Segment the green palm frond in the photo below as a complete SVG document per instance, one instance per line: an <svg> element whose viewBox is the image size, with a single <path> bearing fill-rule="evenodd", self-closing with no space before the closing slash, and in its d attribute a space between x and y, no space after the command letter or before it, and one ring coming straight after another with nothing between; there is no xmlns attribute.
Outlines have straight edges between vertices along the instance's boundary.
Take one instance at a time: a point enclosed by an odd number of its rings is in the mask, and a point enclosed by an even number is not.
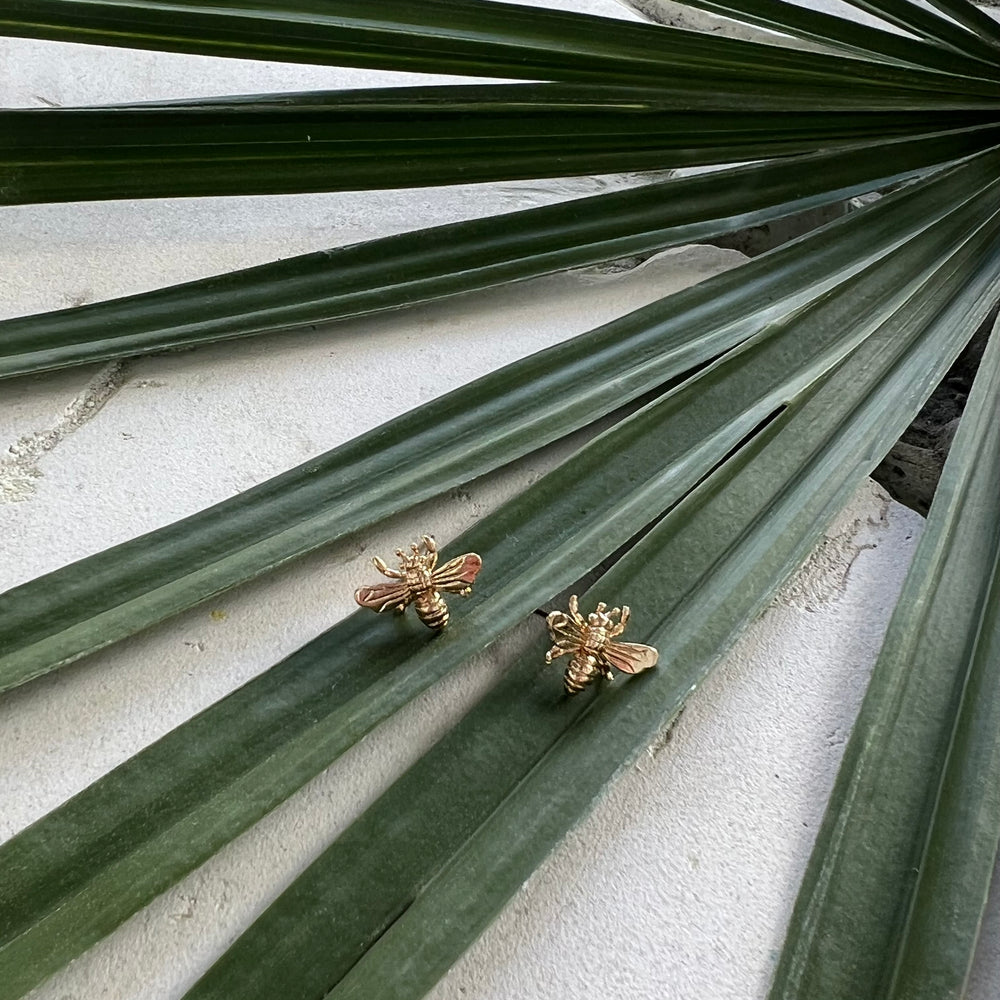
<svg viewBox="0 0 1000 1000"><path fill-rule="evenodd" d="M104 107L0 110L0 206L110 199L353 190L740 164L694 177L646 178L624 191L371 241L87 306L0 321L0 379L385 311L608 259L702 240L879 189L885 196L769 253L459 388L211 508L61 568L0 595L0 691L16 687L605 418L607 428L452 544L489 554L490 568L463 609L463 625L432 639L419 626L354 615L159 740L0 846L0 999L20 998L277 806L380 723L565 589L600 574L600 592L630 604L665 665L651 674L566 702L524 661L340 836L188 993L192 999L421 997L665 723L821 537L824 526L900 435L1000 296L1000 27L964 0L858 0L906 36L768 0L699 0L693 5L826 46L819 52L484 0L282 0L253 4L216 0L8 0L0 14L0 32L16 36L191 53L525 81L233 97ZM995 691L998 540L997 396L1000 344L994 336L816 846L772 992L773 999L961 996L1000 832Z"/></svg>

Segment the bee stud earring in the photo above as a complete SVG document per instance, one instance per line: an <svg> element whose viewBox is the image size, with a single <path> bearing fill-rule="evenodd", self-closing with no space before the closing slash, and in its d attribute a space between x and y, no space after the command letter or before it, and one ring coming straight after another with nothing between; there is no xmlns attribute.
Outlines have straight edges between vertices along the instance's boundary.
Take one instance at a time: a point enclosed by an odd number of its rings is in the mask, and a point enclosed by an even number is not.
<svg viewBox="0 0 1000 1000"><path fill-rule="evenodd" d="M420 544L411 544L409 553L397 548L396 553L400 560L399 569L391 569L381 558L375 557L372 562L378 570L392 581L359 588L355 593L355 599L358 604L380 613L391 608L401 614L412 602L420 620L431 629L439 631L447 626L450 614L441 593L456 593L467 597L482 566L482 559L476 553L468 553L451 560L438 568L437 546L430 536L423 535Z"/></svg>
<svg viewBox="0 0 1000 1000"><path fill-rule="evenodd" d="M606 603L599 603L595 611L584 617L579 611L577 595L569 598L569 614L556 610L547 616L547 624L554 644L546 654L547 663L560 656L571 655L571 660L565 672L564 683L566 692L571 695L580 692L600 676L613 680L612 667L625 673L634 674L655 666L658 660L658 651L653 647L641 644L614 641L625 629L631 612L627 605L607 611Z"/></svg>

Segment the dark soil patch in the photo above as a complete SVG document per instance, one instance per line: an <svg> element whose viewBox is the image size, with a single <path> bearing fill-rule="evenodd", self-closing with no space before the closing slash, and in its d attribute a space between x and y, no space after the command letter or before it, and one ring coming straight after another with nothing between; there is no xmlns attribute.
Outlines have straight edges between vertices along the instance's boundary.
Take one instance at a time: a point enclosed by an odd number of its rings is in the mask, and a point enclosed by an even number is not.
<svg viewBox="0 0 1000 1000"><path fill-rule="evenodd" d="M917 416L872 475L896 500L924 515L929 509L941 472L982 357L996 314L994 310L963 351Z"/></svg>

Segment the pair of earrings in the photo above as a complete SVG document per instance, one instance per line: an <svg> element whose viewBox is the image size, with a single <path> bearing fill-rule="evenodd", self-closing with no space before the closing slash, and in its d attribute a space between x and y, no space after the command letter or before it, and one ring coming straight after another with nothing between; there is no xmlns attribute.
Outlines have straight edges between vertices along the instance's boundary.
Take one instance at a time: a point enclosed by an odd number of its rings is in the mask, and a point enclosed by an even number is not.
<svg viewBox="0 0 1000 1000"><path fill-rule="evenodd" d="M627 605L608 611L605 603L599 603L595 611L585 617L579 611L577 595L569 598L569 612L552 611L546 619L553 645L546 654L547 663L560 656L571 655L564 677L564 687L568 694L576 694L601 676L613 680L612 668L631 674L653 667L658 659L658 650L648 645L614 641L625 630L631 612ZM476 553L466 553L438 567L437 547L431 536L423 535L420 544L411 544L411 553L396 549L400 568L392 569L379 557L372 558L374 566L392 581L359 588L355 593L356 603L380 613L391 608L400 614L412 603L420 620L435 631L443 630L449 622L449 612L441 593L455 593L467 597L482 566L482 559Z"/></svg>

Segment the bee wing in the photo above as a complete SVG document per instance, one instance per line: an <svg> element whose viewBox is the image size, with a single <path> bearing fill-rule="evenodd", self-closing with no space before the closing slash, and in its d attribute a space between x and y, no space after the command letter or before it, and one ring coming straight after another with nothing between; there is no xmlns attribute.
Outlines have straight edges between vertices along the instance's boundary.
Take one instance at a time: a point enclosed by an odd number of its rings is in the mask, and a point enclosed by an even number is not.
<svg viewBox="0 0 1000 1000"><path fill-rule="evenodd" d="M436 569L432 574L432 582L436 589L448 592L461 592L473 584L482 566L482 560L476 553L468 553L451 560Z"/></svg>
<svg viewBox="0 0 1000 1000"><path fill-rule="evenodd" d="M355 593L355 600L360 606L370 608L380 613L389 608L403 608L414 598L409 588L402 580L360 587Z"/></svg>
<svg viewBox="0 0 1000 1000"><path fill-rule="evenodd" d="M653 647L642 644L612 641L607 643L602 651L602 657L613 667L625 673L634 674L655 666L658 660L658 651Z"/></svg>
<svg viewBox="0 0 1000 1000"><path fill-rule="evenodd" d="M575 621L566 613L559 611L549 613L546 620L553 642L560 647L567 648L583 645L586 638L583 631Z"/></svg>

